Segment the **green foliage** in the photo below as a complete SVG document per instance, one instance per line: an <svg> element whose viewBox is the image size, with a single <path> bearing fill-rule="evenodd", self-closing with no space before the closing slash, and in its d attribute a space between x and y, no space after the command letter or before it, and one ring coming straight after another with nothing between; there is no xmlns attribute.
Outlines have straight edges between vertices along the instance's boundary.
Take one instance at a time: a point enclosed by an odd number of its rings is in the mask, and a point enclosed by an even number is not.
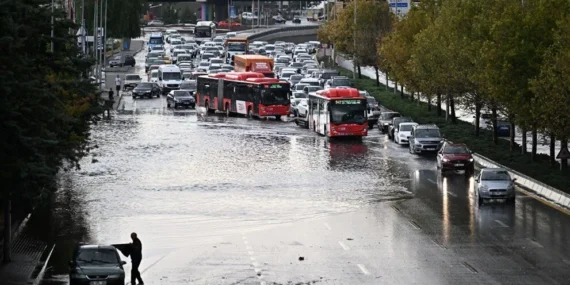
<svg viewBox="0 0 570 285"><path fill-rule="evenodd" d="M141 30L140 21L147 9L148 5L147 0L97 0L97 2L90 0L85 0L85 19L90 35L93 33L94 5L99 3L99 12L100 14L101 1L107 1L108 6L107 11L107 26L108 32L107 36L113 38L135 38L141 36ZM105 14L103 9L103 18Z"/></svg>
<svg viewBox="0 0 570 285"><path fill-rule="evenodd" d="M162 5L162 18L164 23L167 24L175 24L179 23L179 16L172 4Z"/></svg>
<svg viewBox="0 0 570 285"><path fill-rule="evenodd" d="M570 171L562 172L558 171L560 165L550 165L548 155L538 155L535 161L531 162L529 156L521 155L520 151L510 152L508 140L500 140L498 145L493 144L491 131L483 130L479 137L473 136L473 130L469 123L459 121L456 125L437 115L435 111L428 111L425 103L421 103L413 102L406 98L403 98L391 92L385 90L384 86L377 87L374 80L370 79L357 79L355 82L355 87L361 90L366 90L377 99L379 103L389 109L399 112L403 115L412 117L416 122L424 124L437 124L447 140L465 143L474 151L501 164L534 178L565 192L570 193L570 184L567 177L570 175ZM352 72L342 68L336 67L344 76L352 77Z"/></svg>
<svg viewBox="0 0 570 285"><path fill-rule="evenodd" d="M57 20L54 26L54 53L50 52L50 26L51 8L46 5L47 0L0 1L0 50L0 61L4 67L0 70L0 91L3 95L0 100L0 131L2 135L0 142L0 177L4 182L1 193L2 197L10 194L14 197L37 198L55 189L55 176L63 166L78 166L78 161L86 152L86 145L89 135L90 124L101 112L94 87L88 80L81 77L91 66L92 62L80 56L75 36L68 31L79 28L65 19L64 11L56 10L55 16Z"/></svg>
<svg viewBox="0 0 570 285"><path fill-rule="evenodd" d="M195 23L197 22L197 18L195 12L193 11L188 7L184 7L180 13L179 15L180 22L185 23Z"/></svg>

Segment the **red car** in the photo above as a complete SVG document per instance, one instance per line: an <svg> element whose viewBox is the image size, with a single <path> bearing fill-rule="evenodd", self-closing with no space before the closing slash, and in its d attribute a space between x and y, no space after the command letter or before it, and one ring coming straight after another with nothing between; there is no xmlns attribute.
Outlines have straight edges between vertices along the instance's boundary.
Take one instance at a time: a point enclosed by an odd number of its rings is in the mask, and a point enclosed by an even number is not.
<svg viewBox="0 0 570 285"><path fill-rule="evenodd" d="M446 142L441 148L437 156L437 167L443 175L447 171L461 170L465 170L465 175L472 175L474 172L474 160L472 154L473 152L464 144Z"/></svg>
<svg viewBox="0 0 570 285"><path fill-rule="evenodd" d="M218 22L218 27L226 27L226 28L230 26L230 23L227 21L222 21ZM232 22L231 25L233 27L237 27L241 26L241 23L237 22Z"/></svg>

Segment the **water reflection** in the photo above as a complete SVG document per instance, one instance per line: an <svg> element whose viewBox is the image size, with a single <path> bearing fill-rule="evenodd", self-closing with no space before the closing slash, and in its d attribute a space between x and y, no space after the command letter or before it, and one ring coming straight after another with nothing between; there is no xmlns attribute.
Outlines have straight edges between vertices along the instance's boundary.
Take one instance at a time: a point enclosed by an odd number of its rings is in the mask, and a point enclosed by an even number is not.
<svg viewBox="0 0 570 285"><path fill-rule="evenodd" d="M361 141L348 141L330 140L327 145L328 147L330 158L328 164L331 170L352 171L361 171L369 165L368 160L369 156L368 151L368 146Z"/></svg>

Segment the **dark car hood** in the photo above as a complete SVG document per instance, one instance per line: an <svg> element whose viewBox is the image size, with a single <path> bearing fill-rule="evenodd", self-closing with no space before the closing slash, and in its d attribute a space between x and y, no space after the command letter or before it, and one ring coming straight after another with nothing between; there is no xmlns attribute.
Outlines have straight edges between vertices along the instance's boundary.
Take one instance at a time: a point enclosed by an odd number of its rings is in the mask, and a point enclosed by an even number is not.
<svg viewBox="0 0 570 285"><path fill-rule="evenodd" d="M473 157L469 154L443 154L444 158L446 158L450 160L467 160Z"/></svg>
<svg viewBox="0 0 570 285"><path fill-rule="evenodd" d="M143 92L150 91L153 89L149 88L136 88L132 90L135 92Z"/></svg>
<svg viewBox="0 0 570 285"><path fill-rule="evenodd" d="M194 100L194 97L192 96L178 96L173 98L176 98L174 99L185 100Z"/></svg>
<svg viewBox="0 0 570 285"><path fill-rule="evenodd" d="M105 265L104 264L94 265L88 264L90 265L82 265L77 267L86 275L103 275L120 274L125 273L123 269L117 265L113 265L109 264Z"/></svg>
<svg viewBox="0 0 570 285"><path fill-rule="evenodd" d="M195 93L196 91L197 90L187 89L178 89L181 91L185 91L191 93Z"/></svg>

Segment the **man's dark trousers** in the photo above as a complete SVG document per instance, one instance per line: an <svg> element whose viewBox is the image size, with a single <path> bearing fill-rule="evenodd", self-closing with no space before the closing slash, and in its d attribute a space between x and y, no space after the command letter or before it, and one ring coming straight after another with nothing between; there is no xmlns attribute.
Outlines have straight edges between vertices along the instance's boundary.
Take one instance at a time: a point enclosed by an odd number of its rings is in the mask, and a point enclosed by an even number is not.
<svg viewBox="0 0 570 285"><path fill-rule="evenodd" d="M138 281L139 285L141 283L143 283L139 270L139 265L140 267L141 260L135 259L133 260L132 260L131 279L131 284L136 284L135 281Z"/></svg>

